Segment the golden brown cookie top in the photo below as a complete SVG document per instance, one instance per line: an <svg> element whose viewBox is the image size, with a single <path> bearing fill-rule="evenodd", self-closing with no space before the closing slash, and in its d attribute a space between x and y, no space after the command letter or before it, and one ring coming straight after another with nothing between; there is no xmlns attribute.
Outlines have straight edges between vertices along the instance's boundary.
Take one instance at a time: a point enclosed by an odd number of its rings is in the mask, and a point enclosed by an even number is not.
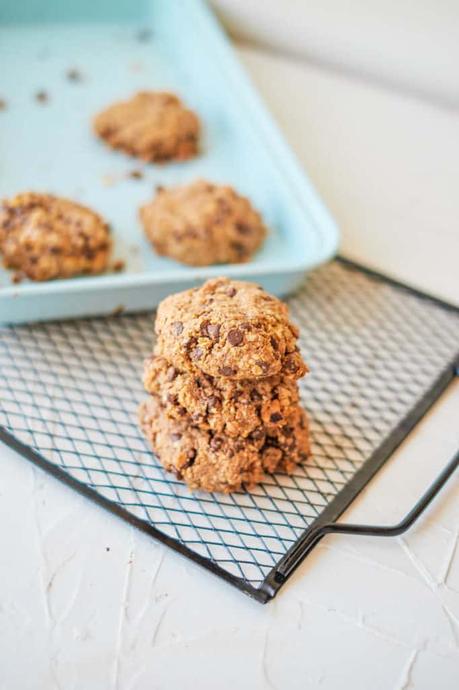
<svg viewBox="0 0 459 690"><path fill-rule="evenodd" d="M198 117L183 105L179 98L173 94L164 92L141 91L127 100L115 103L111 105L95 117L93 125L95 133L114 148L122 150L129 154L151 162L159 162L172 159L183 160L196 155L197 151L200 126Z"/></svg>
<svg viewBox="0 0 459 690"><path fill-rule="evenodd" d="M146 234L159 253L190 265L207 265L219 263L236 263L246 261L260 245L266 237L267 231L259 213L255 210L247 198L237 193L230 186L213 184L204 180L198 180L190 184L173 188L160 188L155 198L140 210L140 215Z"/></svg>
<svg viewBox="0 0 459 690"><path fill-rule="evenodd" d="M108 225L101 216L86 207L69 200L51 195L28 192L3 201L0 207L0 249L6 266L22 270L30 279L43 280L58 277L66 277L84 272L98 272L104 269L107 261L111 243Z"/></svg>
<svg viewBox="0 0 459 690"><path fill-rule="evenodd" d="M211 376L233 379L258 379L282 373L295 379L300 378L307 370L296 344L298 329L290 322L286 305L253 283L218 278L207 281L204 285L168 297L159 305L155 325L157 340L155 353L169 359L173 365L190 370L199 370Z"/></svg>

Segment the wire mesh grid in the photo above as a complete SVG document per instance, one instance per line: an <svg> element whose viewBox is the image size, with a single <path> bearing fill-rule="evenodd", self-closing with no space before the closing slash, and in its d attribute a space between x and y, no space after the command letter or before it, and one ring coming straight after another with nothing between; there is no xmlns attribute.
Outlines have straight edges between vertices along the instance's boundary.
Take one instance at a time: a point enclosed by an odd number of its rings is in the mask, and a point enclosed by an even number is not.
<svg viewBox="0 0 459 690"><path fill-rule="evenodd" d="M184 552L256 596L268 576L303 534L333 505L338 505L342 491L433 386L443 371L451 367L458 353L459 315L426 298L373 277L338 261L315 271L289 303L292 317L301 328L300 346L312 373L300 383L302 400L311 417L312 455L291 477L280 473L269 477L252 492L224 496L199 492L191 494L183 484L164 472L147 447L137 425L137 405L144 397L141 381L142 361L151 352L153 316L148 314L0 328L0 425L25 448L57 468L113 505L122 514Z"/></svg>

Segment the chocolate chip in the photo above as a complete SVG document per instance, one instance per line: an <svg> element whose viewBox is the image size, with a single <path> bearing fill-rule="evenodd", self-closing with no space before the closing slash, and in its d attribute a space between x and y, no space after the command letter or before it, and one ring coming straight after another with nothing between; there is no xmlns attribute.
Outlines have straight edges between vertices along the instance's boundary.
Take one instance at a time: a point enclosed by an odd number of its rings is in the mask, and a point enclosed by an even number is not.
<svg viewBox="0 0 459 690"><path fill-rule="evenodd" d="M190 449L187 453L187 462L182 466L182 470L187 469L193 465L196 457L196 450L192 449Z"/></svg>
<svg viewBox="0 0 459 690"><path fill-rule="evenodd" d="M178 371L172 366L170 366L167 371L166 376L167 381L171 382L172 381L177 377L178 373Z"/></svg>
<svg viewBox="0 0 459 690"><path fill-rule="evenodd" d="M218 324L209 324L207 327L207 332L208 334L213 340L218 341L220 332L220 325Z"/></svg>
<svg viewBox="0 0 459 690"><path fill-rule="evenodd" d="M233 376L237 373L237 369L233 367L229 366L224 366L219 369L219 373L224 376Z"/></svg>
<svg viewBox="0 0 459 690"><path fill-rule="evenodd" d="M236 293L236 289L235 288L231 286L226 291L227 296L232 297L234 297Z"/></svg>
<svg viewBox="0 0 459 690"><path fill-rule="evenodd" d="M289 372L292 373L296 373L298 370L298 365L294 356L290 356L285 359L284 364L284 369Z"/></svg>
<svg viewBox="0 0 459 690"><path fill-rule="evenodd" d="M223 445L223 440L220 436L215 436L211 439L210 444L210 448L215 451L219 450Z"/></svg>
<svg viewBox="0 0 459 690"><path fill-rule="evenodd" d="M283 415L281 413L275 412L270 415L270 421L274 423L275 423L283 419Z"/></svg>
<svg viewBox="0 0 459 690"><path fill-rule="evenodd" d="M251 234L252 230L252 228L248 225L244 223L236 223L236 230L242 235L246 235Z"/></svg>
<svg viewBox="0 0 459 690"><path fill-rule="evenodd" d="M206 401L208 410L215 409L213 408L217 407L220 402L220 398L216 395L212 395L208 397Z"/></svg>
<svg viewBox="0 0 459 690"><path fill-rule="evenodd" d="M282 431L283 435L289 437L293 435L294 431L293 427L286 425L283 428L282 426Z"/></svg>
<svg viewBox="0 0 459 690"><path fill-rule="evenodd" d="M200 324L200 330L201 334L205 337L209 337L215 341L218 341L220 332L220 324L213 324L208 321L205 321Z"/></svg>
<svg viewBox="0 0 459 690"><path fill-rule="evenodd" d="M182 438L182 434L178 433L172 433L170 436L170 437L173 442L177 442L178 441Z"/></svg>
<svg viewBox="0 0 459 690"><path fill-rule="evenodd" d="M272 347L274 350L278 350L279 345L277 340L272 336L270 338L270 342Z"/></svg>
<svg viewBox="0 0 459 690"><path fill-rule="evenodd" d="M227 339L232 346L238 346L243 342L244 338L244 336L241 330L237 329L232 329L228 332Z"/></svg>
<svg viewBox="0 0 459 690"><path fill-rule="evenodd" d="M254 363L259 367L260 367L263 373L267 373L269 369L269 365L264 361L262 360L258 360Z"/></svg>
<svg viewBox="0 0 459 690"><path fill-rule="evenodd" d="M202 358L204 354L204 350L202 348L198 346L191 351L191 355L190 355L193 360L198 360Z"/></svg>
<svg viewBox="0 0 459 690"><path fill-rule="evenodd" d="M178 336L179 335L183 332L183 323L179 321L175 321L177 322L173 322L171 326L173 333Z"/></svg>
<svg viewBox="0 0 459 690"><path fill-rule="evenodd" d="M246 248L241 243L237 242L231 242L230 245L239 255L243 254L246 252Z"/></svg>
<svg viewBox="0 0 459 690"><path fill-rule="evenodd" d="M259 392L255 389L252 389L250 396L253 402L254 401L259 401L263 398L262 397Z"/></svg>

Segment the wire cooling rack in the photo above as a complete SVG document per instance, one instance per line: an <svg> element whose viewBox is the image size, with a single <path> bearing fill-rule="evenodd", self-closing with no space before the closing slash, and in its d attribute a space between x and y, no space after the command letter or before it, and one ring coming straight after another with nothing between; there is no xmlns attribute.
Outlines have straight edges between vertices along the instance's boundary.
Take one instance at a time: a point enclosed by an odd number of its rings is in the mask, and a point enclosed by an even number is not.
<svg viewBox="0 0 459 690"><path fill-rule="evenodd" d="M145 396L141 383L142 361L152 350L153 315L147 314L0 328L0 437L24 455L109 509L232 583L261 602L270 599L320 536L334 529L334 522L451 380L459 361L459 312L453 308L342 261L336 261L312 273L301 290L289 302L291 314L301 330L300 346L312 373L300 383L302 400L311 420L312 456L290 476L276 473L251 492L225 496L198 492L191 494L183 484L164 472L151 454L137 426L137 405ZM346 531L360 531L364 528L351 525Z"/></svg>

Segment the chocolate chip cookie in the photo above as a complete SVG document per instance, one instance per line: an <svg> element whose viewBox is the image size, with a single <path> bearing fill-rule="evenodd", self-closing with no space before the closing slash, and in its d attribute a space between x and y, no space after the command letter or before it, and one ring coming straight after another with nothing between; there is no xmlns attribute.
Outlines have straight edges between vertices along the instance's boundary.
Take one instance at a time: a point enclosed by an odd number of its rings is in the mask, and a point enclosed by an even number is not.
<svg viewBox="0 0 459 690"><path fill-rule="evenodd" d="M309 452L307 421L305 413L298 407L291 434L287 436L266 434L257 438L239 439L189 425L187 421L169 418L166 414L158 398L153 395L141 405L139 414L141 427L165 469L174 473L179 479L183 479L191 489L228 493L242 489L251 489L263 479L265 472L285 471L290 472Z"/></svg>
<svg viewBox="0 0 459 690"><path fill-rule="evenodd" d="M287 307L275 297L269 295L256 284L219 278L207 281L204 285L168 297L159 305L155 326L157 337L155 354L163 356L180 370L199 371L214 377L222 377L226 379L258 379L282 374L293 379L301 378L307 370L297 346L298 329L289 321Z"/></svg>
<svg viewBox="0 0 459 690"><path fill-rule="evenodd" d="M106 270L111 248L111 239L108 225L101 216L89 209L72 201L46 194L25 193L3 201L0 210L0 252L5 266L19 271L32 280L43 281L58 278L66 278L82 274L96 274Z"/></svg>
<svg viewBox="0 0 459 690"><path fill-rule="evenodd" d="M299 400L298 388L294 379L280 375L263 379L245 380L234 380L223 378L214 378L200 372L191 373L186 370L180 370L170 364L166 358L154 356L145 361L144 372L144 385L147 392L157 397L167 416L215 433L222 433L234 438L260 438L264 435L291 436Z"/></svg>
<svg viewBox="0 0 459 690"><path fill-rule="evenodd" d="M188 265L199 266L224 263L238 263L247 261L260 246L266 237L267 231L259 213L254 209L248 199L236 193L231 187L212 184L203 180L199 180L188 185L169 189L160 188L154 200L140 209L140 217L146 234L158 254L167 256Z"/></svg>
<svg viewBox="0 0 459 690"><path fill-rule="evenodd" d="M146 91L137 93L131 99L113 104L95 117L93 125L95 133L114 149L118 149L148 162L162 162L170 160L184 160L197 155L200 126L198 117L183 105L178 97L171 93Z"/></svg>

